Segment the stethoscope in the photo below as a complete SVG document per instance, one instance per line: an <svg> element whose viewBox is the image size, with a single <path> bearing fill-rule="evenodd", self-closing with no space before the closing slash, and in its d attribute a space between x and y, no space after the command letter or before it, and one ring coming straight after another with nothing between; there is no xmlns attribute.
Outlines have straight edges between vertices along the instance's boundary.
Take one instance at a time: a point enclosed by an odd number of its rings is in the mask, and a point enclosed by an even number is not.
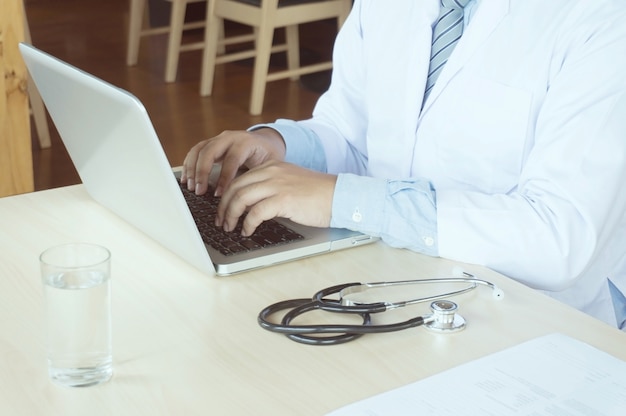
<svg viewBox="0 0 626 416"><path fill-rule="evenodd" d="M346 283L322 289L309 298L292 299L275 303L263 309L258 316L258 321L261 327L267 330L285 335L293 341L311 345L334 345L351 341L365 334L382 333L402 330L423 325L431 331L446 333L455 332L465 328L465 320L456 312L458 308L457 304L445 299L453 296L457 296L470 291L481 285L492 289L492 296L496 299L503 299L504 293L495 284L478 278L464 271L456 271L455 274L463 277L452 277L368 283ZM467 286L455 291L403 301L393 302L360 303L346 299L347 295L364 292L373 289L395 286L419 284L434 284L436 283L467 283ZM372 314L430 301L431 313L393 324L372 325L371 314ZM339 313L360 315L363 321L360 325L344 324L298 325L291 323L296 317L315 310ZM274 323L269 320L270 315L287 310L280 323ZM330 295L338 295L338 299L330 299Z"/></svg>

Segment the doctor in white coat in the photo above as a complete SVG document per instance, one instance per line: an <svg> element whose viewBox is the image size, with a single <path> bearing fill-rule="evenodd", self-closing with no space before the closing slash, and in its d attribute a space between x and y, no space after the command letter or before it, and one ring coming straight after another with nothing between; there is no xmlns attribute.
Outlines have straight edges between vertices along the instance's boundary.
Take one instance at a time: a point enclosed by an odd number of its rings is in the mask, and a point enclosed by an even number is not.
<svg viewBox="0 0 626 416"><path fill-rule="evenodd" d="M227 132L192 147L184 162L183 180L198 193L205 193L209 170L216 161L223 166L216 193L223 195L217 224L231 230L245 210L244 233L249 235L262 220L280 215L308 225L344 227L378 235L392 245L456 260L484 265L540 290L612 325L624 328L626 316L626 157L626 0L471 0L466 7L463 34L425 102L424 97L434 25L439 15L439 0L358 0L336 39L332 84L316 105L312 118L304 121L281 120L240 132ZM244 165L252 169L233 180L237 168Z"/></svg>

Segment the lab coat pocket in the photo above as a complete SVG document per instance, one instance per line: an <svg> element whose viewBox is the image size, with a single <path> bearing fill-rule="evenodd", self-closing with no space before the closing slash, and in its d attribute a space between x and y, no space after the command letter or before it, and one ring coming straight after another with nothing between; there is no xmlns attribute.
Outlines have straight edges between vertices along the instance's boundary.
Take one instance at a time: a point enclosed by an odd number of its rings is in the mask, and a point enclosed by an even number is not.
<svg viewBox="0 0 626 416"><path fill-rule="evenodd" d="M458 74L442 92L432 110L437 112L446 111L441 115L437 128L435 152L440 163L440 169L452 186L485 193L508 193L516 188L528 144L530 111L531 107L531 93L488 80Z"/></svg>

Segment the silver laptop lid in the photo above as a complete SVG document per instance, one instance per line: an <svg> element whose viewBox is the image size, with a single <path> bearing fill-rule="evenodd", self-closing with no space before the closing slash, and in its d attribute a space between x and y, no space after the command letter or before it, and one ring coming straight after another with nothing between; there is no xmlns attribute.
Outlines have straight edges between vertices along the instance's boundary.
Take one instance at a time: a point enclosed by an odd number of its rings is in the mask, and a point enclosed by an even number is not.
<svg viewBox="0 0 626 416"><path fill-rule="evenodd" d="M85 187L94 199L202 271L213 274L215 270L197 230L145 108L138 99L129 93L55 58L27 44L19 44L24 60Z"/></svg>

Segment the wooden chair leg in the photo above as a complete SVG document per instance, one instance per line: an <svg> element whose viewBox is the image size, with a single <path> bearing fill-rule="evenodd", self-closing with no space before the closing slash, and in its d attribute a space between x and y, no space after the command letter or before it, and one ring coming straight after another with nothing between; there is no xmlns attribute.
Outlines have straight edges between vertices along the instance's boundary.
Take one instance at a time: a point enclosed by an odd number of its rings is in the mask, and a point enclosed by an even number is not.
<svg viewBox="0 0 626 416"><path fill-rule="evenodd" d="M207 5L206 18L206 24L201 69L200 96L210 96L212 92L213 83L218 50L219 39L224 37L223 20L213 15L214 0L210 0ZM219 47L224 48L223 45Z"/></svg>
<svg viewBox="0 0 626 416"><path fill-rule="evenodd" d="M262 111L266 86L274 32L274 28L271 24L261 25L257 31L256 48L256 54L252 80L252 87L249 111L251 115L259 115Z"/></svg>
<svg viewBox="0 0 626 416"><path fill-rule="evenodd" d="M287 53L287 63L289 71L298 69L300 65L299 34L298 25L292 25L285 28L286 33ZM299 80L300 76L298 75L293 75L289 78L293 81Z"/></svg>
<svg viewBox="0 0 626 416"><path fill-rule="evenodd" d="M175 81L177 70L182 39L183 28L185 20L185 14L187 2L183 1L172 2L170 22L170 31L168 41L165 76L165 82L171 82Z"/></svg>
<svg viewBox="0 0 626 416"><path fill-rule="evenodd" d="M139 45L141 36L142 24L146 8L146 0L130 0L129 25L127 53L126 61L128 66L137 65Z"/></svg>
<svg viewBox="0 0 626 416"><path fill-rule="evenodd" d="M223 55L226 53L226 49L224 41L226 38L224 23L223 19L219 19L219 35L218 39L219 39L218 47L217 51L218 55ZM207 30L206 27L205 30Z"/></svg>

